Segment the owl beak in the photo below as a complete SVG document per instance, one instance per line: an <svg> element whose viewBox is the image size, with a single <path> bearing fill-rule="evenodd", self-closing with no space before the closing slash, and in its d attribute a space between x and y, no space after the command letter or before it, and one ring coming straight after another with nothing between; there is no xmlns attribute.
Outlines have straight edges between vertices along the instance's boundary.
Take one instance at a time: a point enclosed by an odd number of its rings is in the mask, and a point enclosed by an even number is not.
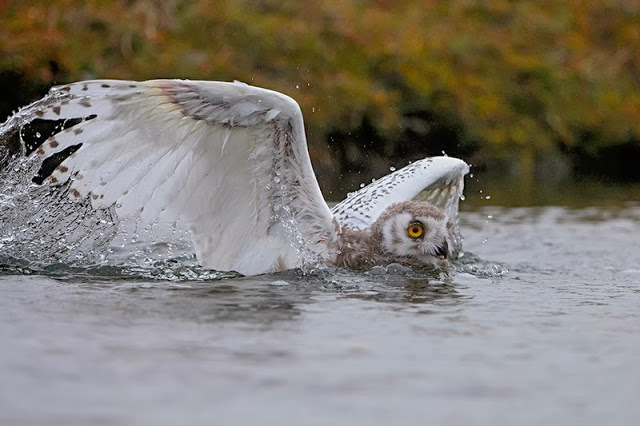
<svg viewBox="0 0 640 426"><path fill-rule="evenodd" d="M449 248L448 245L447 241L445 239L441 245L437 246L436 255L445 259L448 257Z"/></svg>

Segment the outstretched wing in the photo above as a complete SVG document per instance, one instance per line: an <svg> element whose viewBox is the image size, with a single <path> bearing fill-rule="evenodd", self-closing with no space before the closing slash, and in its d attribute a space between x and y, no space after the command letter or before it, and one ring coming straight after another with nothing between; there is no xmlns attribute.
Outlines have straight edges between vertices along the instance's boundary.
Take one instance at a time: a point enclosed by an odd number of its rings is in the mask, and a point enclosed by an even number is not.
<svg viewBox="0 0 640 426"><path fill-rule="evenodd" d="M469 167L464 161L451 157L442 156L438 157L430 157L417 161L374 182L354 193L334 207L332 211L337 222L342 226L355 229L364 229L373 223L387 207L395 203L417 199L428 201L445 211L452 220L457 213L458 203L463 190L463 177L469 171Z"/></svg>
<svg viewBox="0 0 640 426"><path fill-rule="evenodd" d="M63 151L76 150L45 179L44 184L55 186L66 184L71 199L89 200L95 209L114 208L118 218L134 217L146 223L181 221L190 226L198 259L206 267L252 274L300 266L302 243L320 249L332 228L332 216L321 194L308 155L301 111L294 100L282 94L237 82L231 83L196 81L158 80L142 82L101 80L76 83L51 89L50 101L41 106L36 113L39 118L55 120L79 118L86 119L50 137L33 154L45 159Z"/></svg>

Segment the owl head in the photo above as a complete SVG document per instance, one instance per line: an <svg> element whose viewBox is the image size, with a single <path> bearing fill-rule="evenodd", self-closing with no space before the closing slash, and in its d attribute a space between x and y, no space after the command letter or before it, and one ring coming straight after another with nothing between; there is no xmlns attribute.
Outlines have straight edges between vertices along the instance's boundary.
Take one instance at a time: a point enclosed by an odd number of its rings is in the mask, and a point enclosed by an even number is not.
<svg viewBox="0 0 640 426"><path fill-rule="evenodd" d="M451 255L449 230L451 226L446 215L439 209L428 202L408 201L392 205L372 224L372 234L382 250L396 261L401 263L420 264L439 266L448 266L447 258Z"/></svg>

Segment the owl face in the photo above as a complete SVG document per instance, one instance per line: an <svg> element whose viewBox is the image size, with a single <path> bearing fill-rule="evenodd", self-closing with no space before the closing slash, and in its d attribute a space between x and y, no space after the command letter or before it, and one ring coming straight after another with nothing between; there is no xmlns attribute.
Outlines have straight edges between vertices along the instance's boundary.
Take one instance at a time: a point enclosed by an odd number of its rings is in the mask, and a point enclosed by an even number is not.
<svg viewBox="0 0 640 426"><path fill-rule="evenodd" d="M372 227L374 238L377 238L383 251L397 258L404 263L418 263L439 266L448 266L449 248L449 226L446 215L439 209L428 203L410 201L392 205L379 217Z"/></svg>

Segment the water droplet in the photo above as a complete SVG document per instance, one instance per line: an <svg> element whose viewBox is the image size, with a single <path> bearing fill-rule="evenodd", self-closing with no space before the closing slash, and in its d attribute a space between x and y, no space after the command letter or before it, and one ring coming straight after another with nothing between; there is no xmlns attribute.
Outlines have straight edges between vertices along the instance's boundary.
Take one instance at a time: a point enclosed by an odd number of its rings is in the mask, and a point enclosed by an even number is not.
<svg viewBox="0 0 640 426"><path fill-rule="evenodd" d="M489 240L487 238L483 238L482 242L483 244L487 242Z"/></svg>
<svg viewBox="0 0 640 426"><path fill-rule="evenodd" d="M479 268L475 265L464 265L463 269L464 269L465 272L475 275L477 275L479 271Z"/></svg>
<svg viewBox="0 0 640 426"><path fill-rule="evenodd" d="M41 133L40 132L36 132L36 137L39 138L41 137Z"/></svg>
<svg viewBox="0 0 640 426"><path fill-rule="evenodd" d="M312 112L315 113L315 107L312 107Z"/></svg>
<svg viewBox="0 0 640 426"><path fill-rule="evenodd" d="M492 271L494 275L501 276L509 272L507 271L509 270L504 269L498 265L493 265L492 267Z"/></svg>
<svg viewBox="0 0 640 426"><path fill-rule="evenodd" d="M491 196L489 195L485 197L486 200L490 200L491 198Z"/></svg>
<svg viewBox="0 0 640 426"><path fill-rule="evenodd" d="M493 215L488 215L487 218L489 219L493 219Z"/></svg>
<svg viewBox="0 0 640 426"><path fill-rule="evenodd" d="M360 188L364 188L365 186L364 182L363 184L362 182L360 185Z"/></svg>
<svg viewBox="0 0 640 426"><path fill-rule="evenodd" d="M390 166L390 171L394 172L395 170L396 172L396 168L392 166L391 168Z"/></svg>
<svg viewBox="0 0 640 426"><path fill-rule="evenodd" d="M295 88L296 86L296 89L299 89L300 88L298 84L296 84Z"/></svg>
<svg viewBox="0 0 640 426"><path fill-rule="evenodd" d="M281 180L280 177L277 176L273 178L274 182L274 183L279 184Z"/></svg>

